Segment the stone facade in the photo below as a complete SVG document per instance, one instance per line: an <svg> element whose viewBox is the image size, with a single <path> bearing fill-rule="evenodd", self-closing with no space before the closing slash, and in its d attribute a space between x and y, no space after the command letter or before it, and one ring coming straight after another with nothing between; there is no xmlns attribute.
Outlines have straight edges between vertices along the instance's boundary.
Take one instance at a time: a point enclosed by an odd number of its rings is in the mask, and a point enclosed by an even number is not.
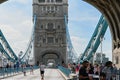
<svg viewBox="0 0 120 80"><path fill-rule="evenodd" d="M113 55L112 59L113 63L114 64L118 67L116 68L120 68L120 48L117 48L113 50L113 54L112 57Z"/></svg>
<svg viewBox="0 0 120 80"><path fill-rule="evenodd" d="M36 15L37 17L37 19L35 28L35 32L34 49L34 56L36 65L38 63L44 62L46 64L49 62L53 61L54 64L61 64L63 62L67 63L66 62L66 58L67 60L66 55L67 57L66 52L66 29L64 19L64 15L68 15L68 1L66 0L33 0L33 15Z"/></svg>

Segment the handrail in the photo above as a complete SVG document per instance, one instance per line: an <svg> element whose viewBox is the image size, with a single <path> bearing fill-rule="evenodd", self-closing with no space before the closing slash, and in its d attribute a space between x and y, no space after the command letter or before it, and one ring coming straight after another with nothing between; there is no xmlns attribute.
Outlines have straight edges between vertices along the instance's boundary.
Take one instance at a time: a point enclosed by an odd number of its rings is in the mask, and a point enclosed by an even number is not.
<svg viewBox="0 0 120 80"><path fill-rule="evenodd" d="M58 66L58 69L62 71L68 78L71 72L71 70L67 68L60 66Z"/></svg>

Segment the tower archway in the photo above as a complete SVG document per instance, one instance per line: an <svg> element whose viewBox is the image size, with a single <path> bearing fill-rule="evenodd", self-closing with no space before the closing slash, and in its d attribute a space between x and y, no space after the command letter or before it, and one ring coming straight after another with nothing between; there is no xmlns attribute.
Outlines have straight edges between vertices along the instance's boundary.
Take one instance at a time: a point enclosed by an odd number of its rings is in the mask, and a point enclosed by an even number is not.
<svg viewBox="0 0 120 80"><path fill-rule="evenodd" d="M115 61L117 60L115 59L119 59L120 55L120 14L119 16L120 12L120 3L119 5L120 1L120 0L83 0L85 1L97 8L104 16L106 19L109 25L110 30L112 37L112 61L114 62L118 62L114 64L118 65L116 66L119 67L120 67L120 62Z"/></svg>

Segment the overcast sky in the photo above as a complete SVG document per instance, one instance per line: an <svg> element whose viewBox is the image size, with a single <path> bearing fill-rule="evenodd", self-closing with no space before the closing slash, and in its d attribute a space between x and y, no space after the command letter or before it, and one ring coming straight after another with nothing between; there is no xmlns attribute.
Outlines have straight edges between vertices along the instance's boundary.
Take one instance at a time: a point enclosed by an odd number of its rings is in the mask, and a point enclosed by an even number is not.
<svg viewBox="0 0 120 80"><path fill-rule="evenodd" d="M31 35L33 25L32 27L32 0L10 0L0 5L0 28L8 41L12 48L15 52L17 54L21 51L23 51L24 52L27 46ZM97 9L85 2L81 0L69 0L69 30L71 37L72 41L75 51L79 54L83 53L93 33L96 26L101 15L101 14ZM111 61L112 57L112 47L111 36L109 28L108 28L106 33L104 37L105 37L105 40L103 42L103 51L106 55L106 56L110 58ZM98 48L97 52L100 52L100 48Z"/></svg>

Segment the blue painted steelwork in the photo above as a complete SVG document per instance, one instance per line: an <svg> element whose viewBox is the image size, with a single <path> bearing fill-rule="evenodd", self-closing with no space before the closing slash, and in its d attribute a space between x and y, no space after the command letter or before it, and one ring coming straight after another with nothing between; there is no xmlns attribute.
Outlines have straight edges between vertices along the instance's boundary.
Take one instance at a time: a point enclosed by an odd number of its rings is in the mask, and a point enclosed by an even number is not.
<svg viewBox="0 0 120 80"><path fill-rule="evenodd" d="M2 41L4 46L7 48L10 53L8 54L7 52L4 48L0 42L0 50L3 54L4 52L5 57L9 60L13 62L17 62L18 61L18 57L17 57L11 48L4 36L2 32L1 31L0 29L0 38ZM19 60L19 62L20 60L23 64L24 60L26 60L26 57L27 59L30 55L32 48L32 44L34 40L34 32L36 23L36 19L37 19L36 15L34 15L34 24L32 34L27 48L24 54L23 53L23 57L22 55L20 59ZM9 55L10 54L12 54L12 57Z"/></svg>
<svg viewBox="0 0 120 80"><path fill-rule="evenodd" d="M69 59L73 61L71 62L77 61L75 60L79 57L78 56L73 47L70 36L68 28L68 24L67 17L65 14L64 16L66 29L66 36L67 40L66 38L67 44L67 51L68 55L67 53L68 57L69 58L71 58Z"/></svg>
<svg viewBox="0 0 120 80"><path fill-rule="evenodd" d="M103 37L106 31L108 26L107 22L104 17L103 15L102 15L99 21L93 34L84 52L80 58L79 57L79 62L83 61L84 60L90 60L90 59L94 53L95 53L97 49L100 44L100 38Z"/></svg>
<svg viewBox="0 0 120 80"><path fill-rule="evenodd" d="M0 69L0 79L10 76L13 76L20 73L24 73L23 72L23 67L19 67L18 69L14 67L7 68L3 67L1 68ZM28 72L31 70L31 67L25 67L24 69L27 73ZM33 66L33 69L39 69L39 66Z"/></svg>
<svg viewBox="0 0 120 80"><path fill-rule="evenodd" d="M7 48L10 53L8 53L12 55L10 56L13 56L14 60L17 60L18 58L10 46L3 34L1 30L0 31L0 38L4 43L5 47Z"/></svg>
<svg viewBox="0 0 120 80"><path fill-rule="evenodd" d="M71 72L71 70L67 68L60 66L58 66L58 69L62 71L68 78Z"/></svg>
<svg viewBox="0 0 120 80"><path fill-rule="evenodd" d="M34 40L34 36L36 24L37 16L35 15L34 14L33 25L34 23L33 27L32 31L33 29L32 33L28 46L25 52L21 58L19 59L24 62L25 59L29 57L30 57L30 55L32 48L32 44Z"/></svg>
<svg viewBox="0 0 120 80"><path fill-rule="evenodd" d="M0 44L0 51L6 58L12 62L15 62L15 60L9 56L9 55L4 49L1 43Z"/></svg>

